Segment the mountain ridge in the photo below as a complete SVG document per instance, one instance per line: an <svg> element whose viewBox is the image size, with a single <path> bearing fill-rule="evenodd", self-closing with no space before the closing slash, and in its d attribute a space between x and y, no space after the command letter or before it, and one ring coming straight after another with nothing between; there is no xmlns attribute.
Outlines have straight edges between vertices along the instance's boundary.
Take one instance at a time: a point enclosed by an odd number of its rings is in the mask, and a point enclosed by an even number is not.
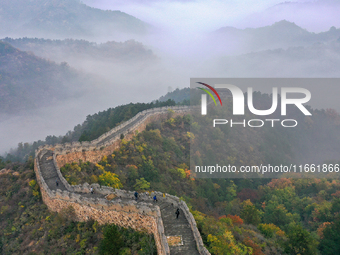
<svg viewBox="0 0 340 255"><path fill-rule="evenodd" d="M79 93L80 84L86 84L86 76L69 67L65 62L60 64L35 56L33 53L22 51L5 42L0 41L0 104L1 109L0 113L17 113L23 110L32 109L44 106L69 97Z"/></svg>
<svg viewBox="0 0 340 255"><path fill-rule="evenodd" d="M151 50L146 48L143 44L134 40L130 40L123 42L109 41L105 43L98 43L85 40L70 39L60 40L54 40L39 38L26 38L28 37L14 39L7 37L0 40L9 43L13 46L24 51L31 51L39 57L51 59L58 62L67 61L71 57L78 58L86 56L86 58L107 60L111 61L122 61L124 62L153 60L157 58Z"/></svg>
<svg viewBox="0 0 340 255"><path fill-rule="evenodd" d="M286 20L281 20L271 25L255 28L250 28L240 29L228 26L220 28L212 33L213 37L223 42L231 41L236 42L244 47L249 51L257 51L281 48L285 49L289 47L300 46L308 46L318 42L326 43L339 38L340 36L340 29L338 29L333 26L327 31L318 33L310 32L307 30L302 28L293 22L290 22Z"/></svg>
<svg viewBox="0 0 340 255"><path fill-rule="evenodd" d="M90 7L76 0L37 0L33 1L15 0L13 1L2 1L0 4L0 15L4 24L0 32L7 35L20 34L24 34L27 36L44 36L49 35L49 37L85 37L111 35L119 33L136 34L145 34L150 29L150 25L130 15L120 11L106 11Z"/></svg>

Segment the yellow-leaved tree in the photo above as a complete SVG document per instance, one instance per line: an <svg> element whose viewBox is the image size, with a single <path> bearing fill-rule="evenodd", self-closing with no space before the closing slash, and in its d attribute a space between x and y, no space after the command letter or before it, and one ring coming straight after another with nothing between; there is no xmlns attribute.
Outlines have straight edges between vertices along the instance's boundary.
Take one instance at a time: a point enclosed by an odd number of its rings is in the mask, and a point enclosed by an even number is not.
<svg viewBox="0 0 340 255"><path fill-rule="evenodd" d="M104 173L99 176L98 180L100 185L105 186L106 186L119 189L123 187L123 186L121 183L120 179L119 179L117 174L109 172L110 171L104 171Z"/></svg>

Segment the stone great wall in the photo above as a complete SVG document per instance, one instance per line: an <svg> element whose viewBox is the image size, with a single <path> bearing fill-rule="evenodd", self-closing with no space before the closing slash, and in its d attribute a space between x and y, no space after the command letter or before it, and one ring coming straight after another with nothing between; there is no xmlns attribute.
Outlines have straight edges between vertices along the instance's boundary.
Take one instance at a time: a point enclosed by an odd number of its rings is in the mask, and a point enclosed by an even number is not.
<svg viewBox="0 0 340 255"><path fill-rule="evenodd" d="M157 253L161 255L175 254L186 255L193 255L197 254L206 255L210 254L204 245L194 219L185 202L174 196L157 192L141 194L139 200L135 201L133 191L125 191L95 184L90 184L95 190L94 194L90 194L90 185L86 183L81 185L70 185L61 174L60 169L63 165L81 160L96 163L100 161L103 156L112 154L119 146L121 133L126 140L131 139L135 133L143 131L148 123L168 117L169 109L174 114L184 114L189 112L190 108L186 106L180 106L149 109L139 113L136 116L90 142L75 142L71 144L60 144L52 146L47 145L39 147L35 153L35 163L34 167L37 179L41 189L42 199L51 211L59 212L71 206L75 209L75 216L77 221L86 221L90 219L97 220L100 224L111 223L124 227L130 227L136 230L143 230L153 234L157 249ZM180 236L182 242L174 246L169 246L168 237ZM180 211L180 216L178 220L175 219L175 211L178 207ZM151 198L157 194L158 202L154 203ZM108 194L113 194L113 200L105 199ZM60 181L57 187L56 180Z"/></svg>

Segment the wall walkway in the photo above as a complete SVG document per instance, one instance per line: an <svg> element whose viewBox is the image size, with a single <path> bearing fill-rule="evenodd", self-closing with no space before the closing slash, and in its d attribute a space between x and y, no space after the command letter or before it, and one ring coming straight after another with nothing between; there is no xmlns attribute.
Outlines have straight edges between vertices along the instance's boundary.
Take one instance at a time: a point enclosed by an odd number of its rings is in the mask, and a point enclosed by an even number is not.
<svg viewBox="0 0 340 255"><path fill-rule="evenodd" d="M184 114L189 112L190 108L186 106L182 107L166 107L150 109L139 113L133 118L90 142L85 142L51 146L41 146L36 150L35 165L35 171L41 190L43 200L50 210L58 212L71 206L75 209L77 221L97 220L100 224L111 223L124 227L130 227L136 230L145 230L154 235L158 254L162 255L175 254L206 255L210 254L204 246L195 221L185 202L174 196L167 194L163 197L162 192L155 192L150 195L146 193L141 195L138 201L134 201L134 192L115 189L97 184L91 185L95 190L95 194L91 194L89 184L71 186L62 175L59 168L67 163L76 162L80 159L94 163L99 162L104 155L108 155L118 148L121 134L127 139L131 139L135 133L143 131L147 124L158 119L166 118L170 114ZM175 246L169 246L167 241L169 236L181 236L182 244ZM180 218L176 219L175 212L178 207L180 211ZM158 202L154 203L151 198L157 194ZM113 194L114 198L110 200L106 199L108 194ZM58 186L55 184L58 179Z"/></svg>

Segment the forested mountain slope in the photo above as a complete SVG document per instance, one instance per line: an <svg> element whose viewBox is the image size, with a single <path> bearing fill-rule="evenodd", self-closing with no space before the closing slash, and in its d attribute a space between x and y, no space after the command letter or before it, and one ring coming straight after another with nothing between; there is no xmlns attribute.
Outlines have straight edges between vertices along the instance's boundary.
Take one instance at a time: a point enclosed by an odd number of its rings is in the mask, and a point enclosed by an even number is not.
<svg viewBox="0 0 340 255"><path fill-rule="evenodd" d="M0 41L0 113L17 113L23 110L32 109L48 105L53 105L55 102L69 98L79 94L90 81L89 77L71 68L65 63L58 64L38 57L31 53L19 50L7 43Z"/></svg>

